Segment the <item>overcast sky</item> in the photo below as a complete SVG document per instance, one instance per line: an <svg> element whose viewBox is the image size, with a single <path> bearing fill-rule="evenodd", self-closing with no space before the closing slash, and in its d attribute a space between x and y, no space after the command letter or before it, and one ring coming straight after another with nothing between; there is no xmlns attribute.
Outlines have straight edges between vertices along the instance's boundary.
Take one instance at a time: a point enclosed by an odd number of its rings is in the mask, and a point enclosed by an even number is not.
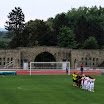
<svg viewBox="0 0 104 104"><path fill-rule="evenodd" d="M8 20L7 16L11 11L15 7L21 7L22 10L25 15L25 22L30 21L28 20L33 20L37 19L46 20L51 17L55 17L55 15L59 13L66 12L64 13L69 12L67 11L72 9L70 8L79 8L81 6L91 7L96 5L97 7L101 6L104 7L104 0L0 0L0 27L4 28L4 27L6 20Z"/></svg>

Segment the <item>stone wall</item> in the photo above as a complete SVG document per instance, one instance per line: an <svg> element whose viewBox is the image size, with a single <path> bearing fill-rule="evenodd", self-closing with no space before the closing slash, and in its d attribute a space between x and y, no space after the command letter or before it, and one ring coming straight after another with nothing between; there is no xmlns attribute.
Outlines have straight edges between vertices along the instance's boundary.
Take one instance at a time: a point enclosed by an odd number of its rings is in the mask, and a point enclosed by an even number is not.
<svg viewBox="0 0 104 104"><path fill-rule="evenodd" d="M17 66L17 63L19 67L20 65L21 58L21 54L20 50L16 49L14 50L0 50L0 67L3 67L8 63L14 60L15 60L15 66Z"/></svg>
<svg viewBox="0 0 104 104"><path fill-rule="evenodd" d="M79 67L82 62L85 67L96 67L100 65L100 64L104 62L104 57L103 59L104 54L104 50L81 50L73 49L65 48L49 47L43 46L39 46L37 47L20 47L16 49L12 50L14 49L8 50L0 50L0 67L3 67L8 63L13 60L15 60L15 65L13 66L23 67L23 61L26 60L29 62L34 62L34 61L36 57L37 56L42 53L45 52L49 53L54 57L57 62L68 61L72 62L71 63L71 67L76 68L74 67Z"/></svg>
<svg viewBox="0 0 104 104"><path fill-rule="evenodd" d="M70 60L71 49L63 48L49 47L34 47L30 48L18 48L21 50L22 56L23 61L25 59L29 61L30 63L32 61L33 62L36 56L40 54L40 53L47 52L51 54L55 57L56 61L59 62L64 61L62 60L70 61L71 59Z"/></svg>
<svg viewBox="0 0 104 104"><path fill-rule="evenodd" d="M71 66L74 67L75 67L76 64L76 67L79 67L82 62L84 66L87 67L96 67L100 65L104 60L103 55L104 57L104 50L74 50L74 48L71 52Z"/></svg>

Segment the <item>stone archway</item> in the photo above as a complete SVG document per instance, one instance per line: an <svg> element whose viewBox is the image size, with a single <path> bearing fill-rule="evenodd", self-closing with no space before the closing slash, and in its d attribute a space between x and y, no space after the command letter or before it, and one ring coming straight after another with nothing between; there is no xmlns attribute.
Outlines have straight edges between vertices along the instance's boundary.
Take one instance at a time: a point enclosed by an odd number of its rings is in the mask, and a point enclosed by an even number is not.
<svg viewBox="0 0 104 104"><path fill-rule="evenodd" d="M35 57L34 62L56 62L56 59L55 58L51 53L47 52L43 52L39 54ZM40 63L42 64L39 63L37 64L35 64L33 65L39 69L40 68L44 69L43 68L47 69L46 68L56 67L56 64L54 65L50 63L45 64L47 63Z"/></svg>
<svg viewBox="0 0 104 104"><path fill-rule="evenodd" d="M51 53L47 52L43 52L39 54L35 57L34 62L56 62L56 59L55 58Z"/></svg>

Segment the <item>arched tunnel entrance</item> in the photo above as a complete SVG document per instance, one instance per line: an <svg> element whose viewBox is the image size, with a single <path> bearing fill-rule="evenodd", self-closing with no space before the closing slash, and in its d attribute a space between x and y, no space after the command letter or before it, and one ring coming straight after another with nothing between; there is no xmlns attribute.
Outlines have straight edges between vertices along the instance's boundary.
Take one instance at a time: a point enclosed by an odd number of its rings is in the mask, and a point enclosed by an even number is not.
<svg viewBox="0 0 104 104"><path fill-rule="evenodd" d="M56 61L55 57L51 54L47 52L44 52L39 54L35 57L34 62L44 62L42 63L35 63L34 66L39 69L45 69L43 68L47 69L51 69L52 67L55 68L56 66L56 64L48 63L43 63L46 62L56 62Z"/></svg>
<svg viewBox="0 0 104 104"><path fill-rule="evenodd" d="M56 62L56 61L55 57L51 54L47 52L43 52L43 53L38 54L35 59L34 62Z"/></svg>

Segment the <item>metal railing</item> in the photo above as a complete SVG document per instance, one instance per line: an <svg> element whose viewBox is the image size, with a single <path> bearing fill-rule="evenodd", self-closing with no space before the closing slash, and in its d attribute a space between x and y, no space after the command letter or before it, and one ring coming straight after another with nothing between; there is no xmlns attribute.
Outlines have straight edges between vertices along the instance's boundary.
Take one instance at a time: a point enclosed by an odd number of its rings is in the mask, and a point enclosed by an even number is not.
<svg viewBox="0 0 104 104"><path fill-rule="evenodd" d="M12 66L14 70L14 65L15 61L14 60L12 61L8 62L10 63L5 64L4 69L8 69L9 66Z"/></svg>

